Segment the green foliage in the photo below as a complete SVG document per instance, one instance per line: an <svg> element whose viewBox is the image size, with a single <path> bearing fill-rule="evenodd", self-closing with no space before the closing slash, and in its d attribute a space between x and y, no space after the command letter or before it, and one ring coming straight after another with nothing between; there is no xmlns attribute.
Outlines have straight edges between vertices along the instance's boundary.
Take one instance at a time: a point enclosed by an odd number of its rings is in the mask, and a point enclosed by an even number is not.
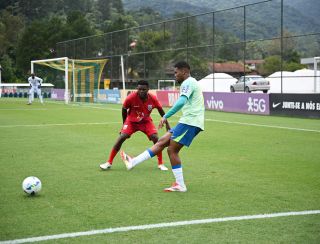
<svg viewBox="0 0 320 244"><path fill-rule="evenodd" d="M281 69L281 57L277 55L273 56L271 56L266 58L264 63L261 67L260 65L259 68L260 73L266 76L267 76L277 71L280 71ZM293 60L285 61L284 59L282 65L282 70L285 71L295 71L299 69L305 68L305 66Z"/></svg>
<svg viewBox="0 0 320 244"><path fill-rule="evenodd" d="M160 22L164 20L162 16L159 12L152 9L152 8L147 7L143 7L137 10L132 9L128 10L127 14L133 16L134 20L141 25L143 25L153 23Z"/></svg>
<svg viewBox="0 0 320 244"><path fill-rule="evenodd" d="M265 64L264 62L262 70L260 70L260 73L265 75L269 75L277 71L281 70L281 57L279 56L270 56L265 59Z"/></svg>
<svg viewBox="0 0 320 244"><path fill-rule="evenodd" d="M27 27L22 36L18 44L17 53L17 62L18 68L24 72L28 72L30 65L30 61L36 59L41 59L50 58L54 57L55 53L55 47L56 43L64 39L69 39L92 35L95 33L89 22L87 21L82 13L78 11L74 11L69 13L65 22L63 18L53 17L49 19L34 21Z"/></svg>
<svg viewBox="0 0 320 244"><path fill-rule="evenodd" d="M2 82L11 83L19 82L18 81L16 75L16 70L12 62L12 59L6 54L2 56L0 60L2 69Z"/></svg>
<svg viewBox="0 0 320 244"><path fill-rule="evenodd" d="M286 62L284 65L284 66L283 70L288 71L292 71L292 72L297 70L305 68L306 66L296 62Z"/></svg>

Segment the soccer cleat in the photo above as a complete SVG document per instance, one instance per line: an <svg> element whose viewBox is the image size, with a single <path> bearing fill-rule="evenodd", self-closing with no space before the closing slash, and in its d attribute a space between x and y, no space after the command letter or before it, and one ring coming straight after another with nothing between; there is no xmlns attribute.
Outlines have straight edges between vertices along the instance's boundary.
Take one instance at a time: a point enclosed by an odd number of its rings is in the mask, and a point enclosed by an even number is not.
<svg viewBox="0 0 320 244"><path fill-rule="evenodd" d="M160 164L159 166L158 164L158 169L162 171L167 171L168 169L164 164Z"/></svg>
<svg viewBox="0 0 320 244"><path fill-rule="evenodd" d="M125 163L127 170L131 170L133 167L133 165L131 161L131 157L128 155L123 151L121 151L120 154L122 161Z"/></svg>
<svg viewBox="0 0 320 244"><path fill-rule="evenodd" d="M108 162L101 164L100 165L101 170L106 170L111 169L112 164L111 164Z"/></svg>
<svg viewBox="0 0 320 244"><path fill-rule="evenodd" d="M31 105L31 103L27 103L27 105Z"/></svg>
<svg viewBox="0 0 320 244"><path fill-rule="evenodd" d="M174 182L171 187L167 188L164 189L164 192L186 192L187 190L188 189L184 186L179 185L178 183Z"/></svg>

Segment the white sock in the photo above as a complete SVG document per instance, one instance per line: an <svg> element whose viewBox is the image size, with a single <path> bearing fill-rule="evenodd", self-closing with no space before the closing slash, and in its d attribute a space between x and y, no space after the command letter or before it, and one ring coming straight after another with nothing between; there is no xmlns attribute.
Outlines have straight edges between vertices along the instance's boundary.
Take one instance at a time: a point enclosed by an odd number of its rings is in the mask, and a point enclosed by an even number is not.
<svg viewBox="0 0 320 244"><path fill-rule="evenodd" d="M32 103L32 95L30 93L29 98L29 103Z"/></svg>
<svg viewBox="0 0 320 244"><path fill-rule="evenodd" d="M150 154L148 150L145 151L139 155L133 158L132 158L131 162L133 166L133 167L141 163L146 160L151 158Z"/></svg>
<svg viewBox="0 0 320 244"><path fill-rule="evenodd" d="M172 169L172 171L176 180L176 181L180 186L185 187L186 187L184 181L182 167L174 169Z"/></svg>

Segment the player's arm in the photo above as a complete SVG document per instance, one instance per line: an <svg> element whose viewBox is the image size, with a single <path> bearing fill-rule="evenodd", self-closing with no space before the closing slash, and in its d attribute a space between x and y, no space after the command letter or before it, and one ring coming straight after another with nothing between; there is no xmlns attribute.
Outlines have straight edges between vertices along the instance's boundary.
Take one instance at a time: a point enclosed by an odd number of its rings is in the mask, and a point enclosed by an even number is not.
<svg viewBox="0 0 320 244"><path fill-rule="evenodd" d="M161 117L162 117L166 114L165 113L162 107L157 109L159 110L158 111ZM166 127L167 132L169 129L170 131L170 126L167 120L165 121Z"/></svg>
<svg viewBox="0 0 320 244"><path fill-rule="evenodd" d="M160 122L158 127L161 128L162 128L164 124L167 120L169 118L179 111L185 104L186 103L188 99L187 96L183 95L181 95L174 105L162 118Z"/></svg>
<svg viewBox="0 0 320 244"><path fill-rule="evenodd" d="M42 88L41 87L43 81L44 80L38 77L38 81L39 83L38 88Z"/></svg>
<svg viewBox="0 0 320 244"><path fill-rule="evenodd" d="M127 117L127 109L123 107L122 108L122 115L123 123L124 123Z"/></svg>

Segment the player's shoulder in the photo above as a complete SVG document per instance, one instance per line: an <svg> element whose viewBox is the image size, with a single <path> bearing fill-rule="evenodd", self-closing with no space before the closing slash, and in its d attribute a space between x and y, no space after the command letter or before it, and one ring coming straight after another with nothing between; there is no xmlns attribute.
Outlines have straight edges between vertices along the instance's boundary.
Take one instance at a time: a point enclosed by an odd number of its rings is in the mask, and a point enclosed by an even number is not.
<svg viewBox="0 0 320 244"><path fill-rule="evenodd" d="M130 92L132 93L128 94L125 100L126 101L131 101L136 99L137 97L137 92Z"/></svg>
<svg viewBox="0 0 320 244"><path fill-rule="evenodd" d="M129 92L131 93L127 95L127 98L132 98L137 96L137 92L135 91L131 91L133 92Z"/></svg>
<svg viewBox="0 0 320 244"><path fill-rule="evenodd" d="M191 77L189 77L182 83L191 84L197 83L197 80L194 78L190 76Z"/></svg>
<svg viewBox="0 0 320 244"><path fill-rule="evenodd" d="M193 87L197 86L198 83L196 79L192 77L188 77L186 80L185 79L181 85L181 87L188 87L189 89Z"/></svg>

